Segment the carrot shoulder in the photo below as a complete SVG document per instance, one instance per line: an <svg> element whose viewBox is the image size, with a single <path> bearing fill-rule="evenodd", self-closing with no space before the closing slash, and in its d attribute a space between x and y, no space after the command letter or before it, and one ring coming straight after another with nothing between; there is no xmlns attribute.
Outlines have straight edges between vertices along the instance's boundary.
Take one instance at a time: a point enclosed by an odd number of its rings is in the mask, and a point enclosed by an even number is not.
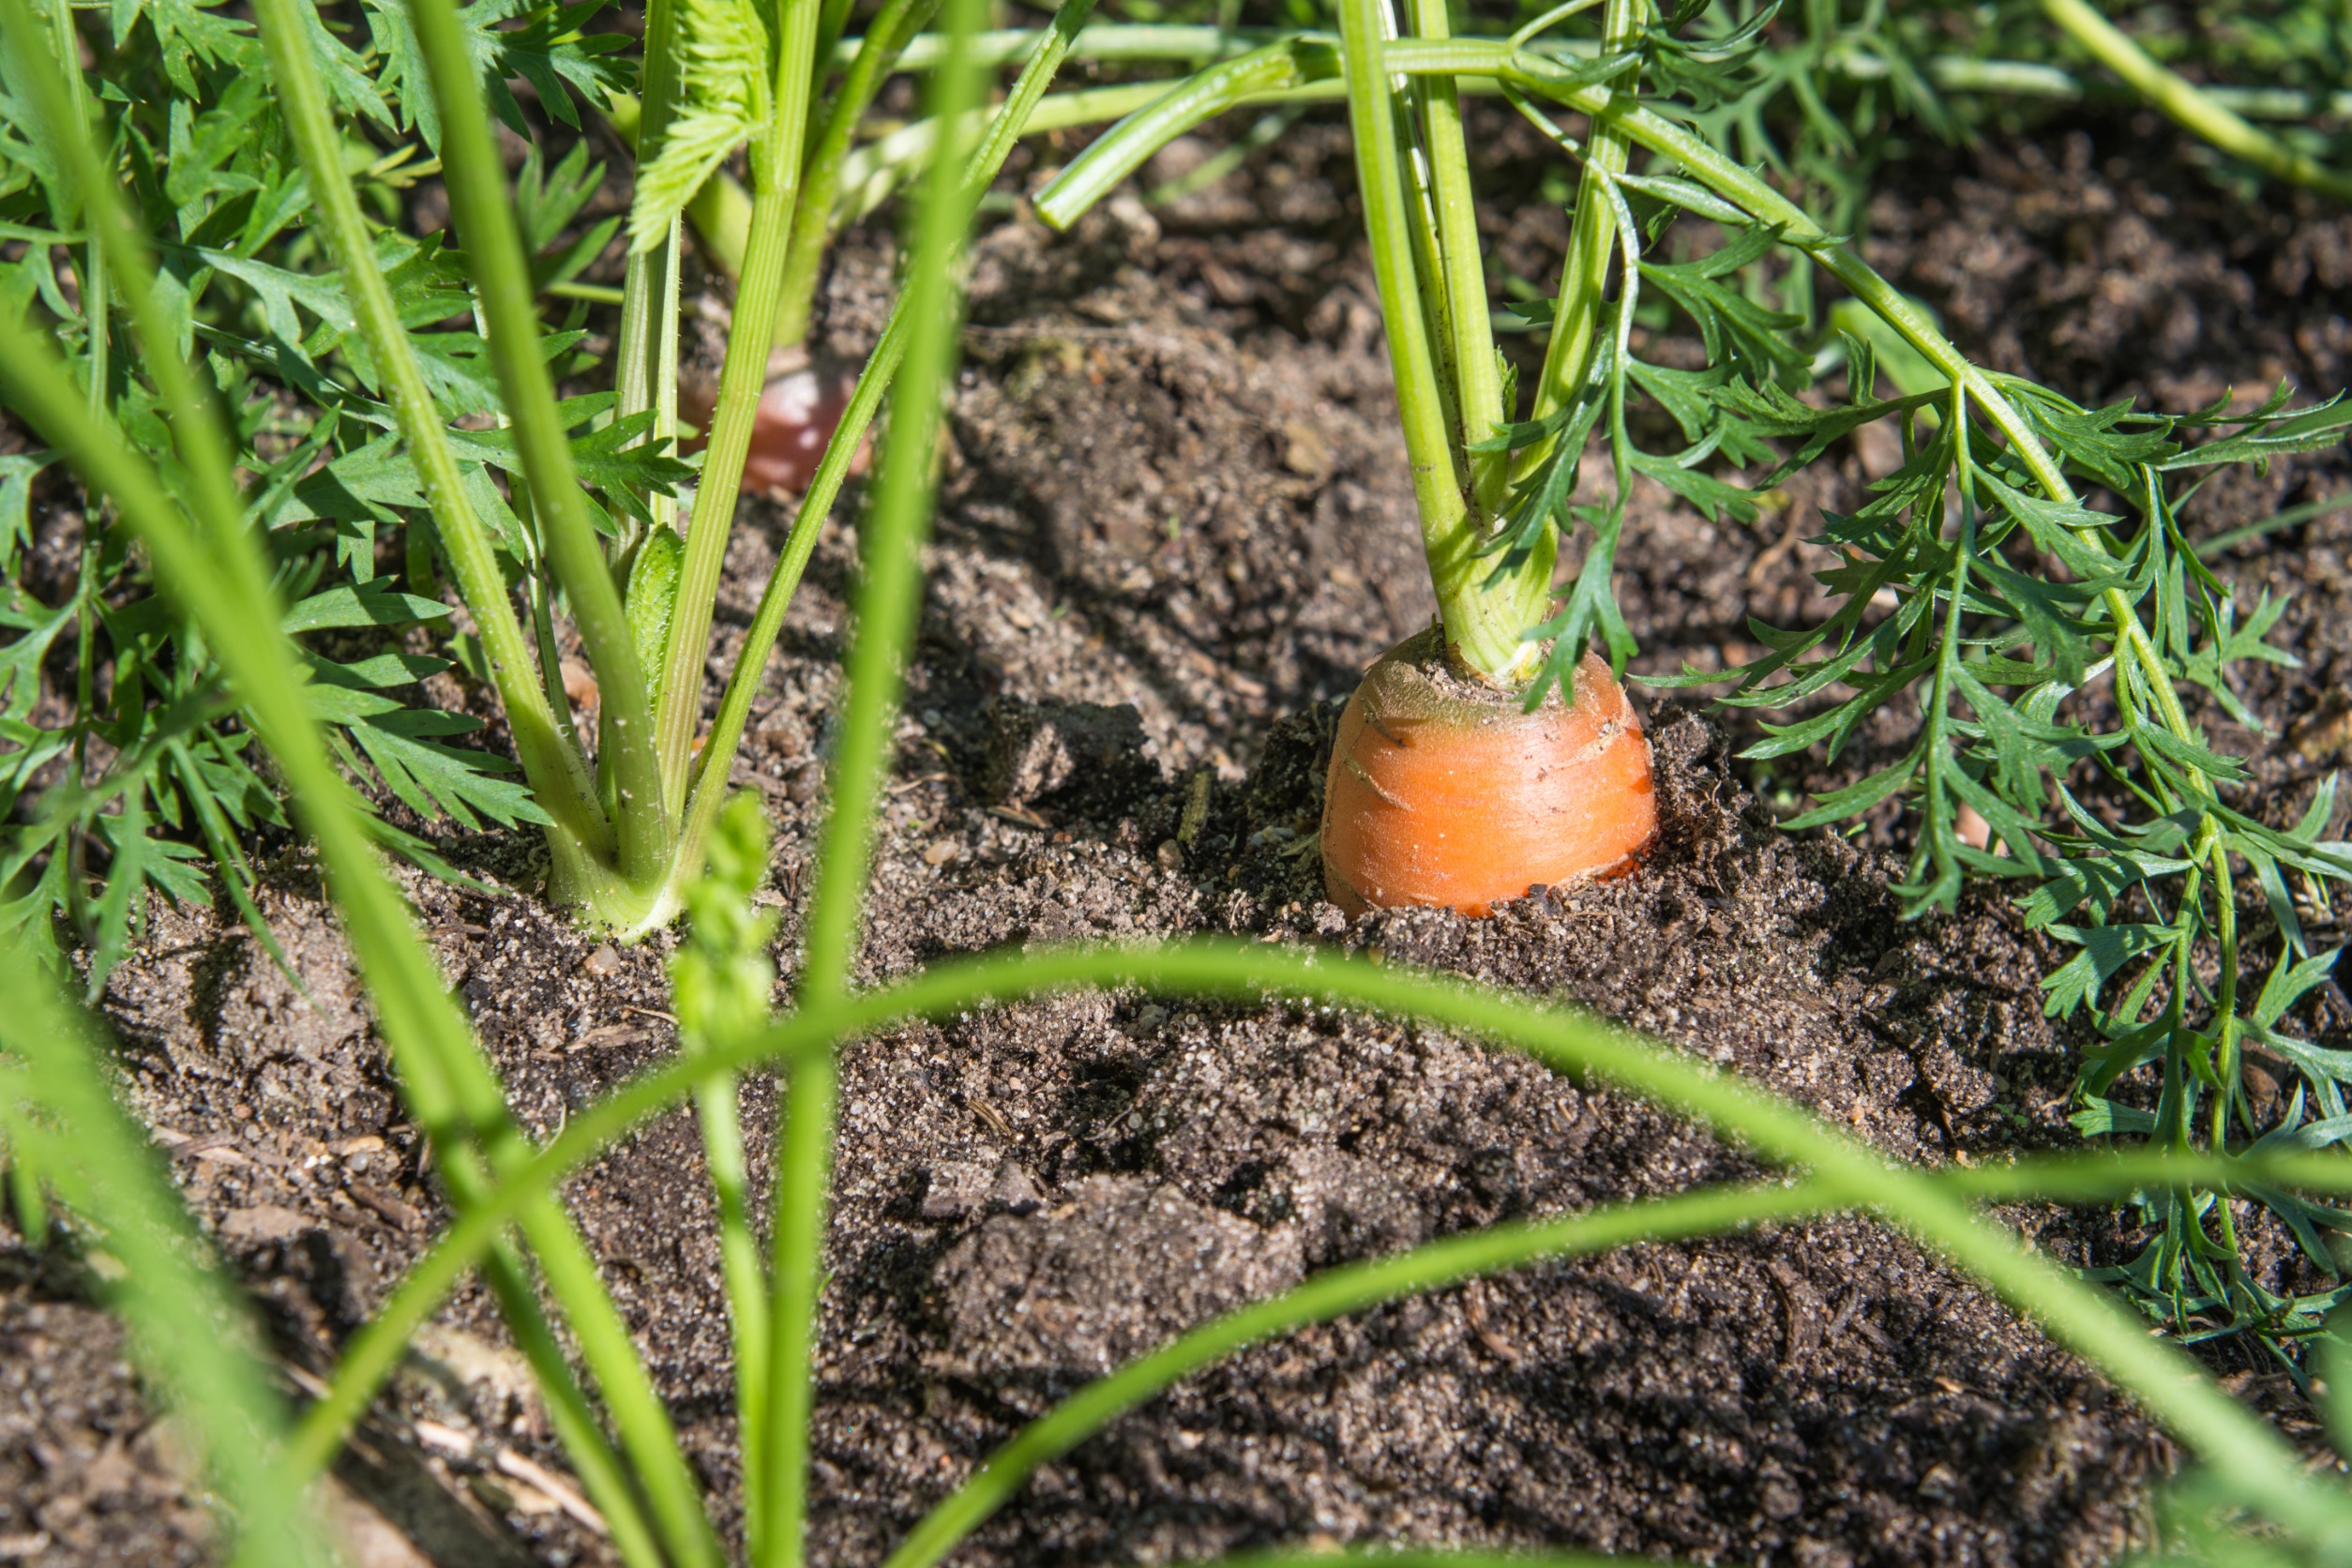
<svg viewBox="0 0 2352 1568"><path fill-rule="evenodd" d="M1530 713L1511 696L1476 690L1444 674L1438 637L1425 632L1395 647L1372 667L1342 714L1327 779L1321 841L1328 896L1350 914L1377 907L1436 904L1485 915L1494 903L1525 896L1530 886L1558 884L1627 870L1656 834L1656 810L1649 748L1636 715L1606 664L1589 654L1577 668L1573 703L1554 696Z"/></svg>

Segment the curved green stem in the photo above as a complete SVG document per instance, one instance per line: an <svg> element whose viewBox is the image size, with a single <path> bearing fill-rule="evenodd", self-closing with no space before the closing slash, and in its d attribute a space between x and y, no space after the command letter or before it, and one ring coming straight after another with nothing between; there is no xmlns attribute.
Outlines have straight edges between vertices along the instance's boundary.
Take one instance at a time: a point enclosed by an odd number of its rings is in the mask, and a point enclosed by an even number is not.
<svg viewBox="0 0 2352 1568"><path fill-rule="evenodd" d="M1205 69L1171 87L1157 83L1139 83L1119 90L1146 98L1143 104L1126 114L1090 147L1090 155L1075 160L1036 192L1033 205L1041 222L1063 231L1169 141L1242 102L1334 77L1337 62L1331 50L1287 38Z"/></svg>
<svg viewBox="0 0 2352 1568"><path fill-rule="evenodd" d="M2149 56L2134 41L2083 0L2041 0L2043 12L2087 51L2178 124L2224 152L2277 178L2310 188L2339 202L2352 202L2352 180L2259 130L2224 103Z"/></svg>
<svg viewBox="0 0 2352 1568"><path fill-rule="evenodd" d="M255 1568L309 1568L330 1560L302 1487L284 1468L289 1415L274 1389L251 1313L196 1234L153 1145L110 1094L108 1052L91 1036L87 1016L63 1003L29 944L14 939L0 943L0 1041L23 1066L0 1078L0 1123L8 1127L12 1169L38 1172L67 1202L102 1219L105 1248L120 1267L98 1285L106 1305L123 1318L136 1360L203 1444L206 1479L219 1489L239 1560ZM38 1106L38 1118L17 1114Z"/></svg>
<svg viewBox="0 0 2352 1568"><path fill-rule="evenodd" d="M1219 1317L1081 1389L998 1449L977 1473L930 1511L884 1562L883 1568L930 1568L1016 1494L1035 1470L1196 1370L1269 1337L1401 1298L1533 1262L1579 1257L1635 1243L1678 1240L1766 1223L1798 1219L1857 1204L1861 1196L1832 1182L1817 1179L1791 1184L1769 1183L1607 1204L1568 1218L1492 1226L1386 1259L1330 1270L1286 1293Z"/></svg>
<svg viewBox="0 0 2352 1568"><path fill-rule="evenodd" d="M1607 180L1627 171L1630 140L1621 127L1595 117L1584 158L1586 166L1571 215L1571 235L1558 295L1553 326L1534 394L1530 417L1541 421L1565 407L1590 379L1615 237L1614 208L1607 196ZM1613 53L1628 48L1644 11L1643 0L1608 0L1603 18L1603 51ZM1520 453L1516 466L1523 475L1544 460L1555 443L1545 440ZM1617 78L1613 85L1624 85L1637 65Z"/></svg>
<svg viewBox="0 0 2352 1568"><path fill-rule="evenodd" d="M2324 1536L2351 1528L2337 1503L2307 1485L2292 1455L2266 1424L2230 1400L2180 1350L2148 1336L2144 1324L2105 1292L2015 1244L1965 1207L1968 1196L2007 1201L2041 1192L2088 1201L2176 1178L2223 1185L2239 1179L2352 1191L2352 1162L2319 1153L2260 1161L2147 1153L1961 1171L1922 1172L1897 1166L1817 1117L1667 1049L1572 1012L1479 992L1461 983L1331 954L1206 939L1172 944L1020 952L944 962L910 979L805 1012L694 1060L664 1064L579 1113L528 1166L507 1174L481 1211L468 1213L401 1284L349 1349L331 1392L303 1423L288 1462L315 1470L400 1358L405 1341L527 1194L549 1188L630 1127L686 1095L708 1076L766 1062L799 1063L840 1039L902 1022L1084 988L1129 988L1152 995L1259 1003L1271 996L1410 1017L1519 1048L1559 1070L1611 1081L1741 1140L1763 1157L1846 1183L1863 1201L1996 1291L2125 1388L2245 1495L2272 1515Z"/></svg>

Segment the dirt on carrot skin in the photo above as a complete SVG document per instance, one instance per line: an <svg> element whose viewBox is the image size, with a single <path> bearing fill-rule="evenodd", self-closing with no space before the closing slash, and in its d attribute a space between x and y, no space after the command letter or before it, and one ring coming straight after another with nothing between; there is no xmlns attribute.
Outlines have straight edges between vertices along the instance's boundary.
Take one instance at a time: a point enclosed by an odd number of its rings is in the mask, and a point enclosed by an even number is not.
<svg viewBox="0 0 2352 1568"><path fill-rule="evenodd" d="M1932 1161L2076 1143L2063 1121L2074 1041L2041 1015L2037 984L2055 958L1995 897L1900 925L1879 844L1781 836L1751 794L1811 782L1735 763L1736 730L1674 703L1649 703L1665 833L1641 876L1510 905L1485 922L1419 911L1348 924L1321 901L1311 839L1334 710L1359 668L1427 614L1338 138L1307 136L1299 154L1153 217L1123 204L1066 243L1009 224L986 242L862 971L867 980L999 943L1219 931L1343 945L1592 1007L1788 1093L1901 1156ZM1189 1380L1040 1474L960 1562L1168 1561L1280 1540L1484 1542L1805 1564L2095 1563L2136 1539L2170 1447L2078 1363L1878 1226L1843 1218L1525 1271L1287 1336ZM876 1037L848 1049L819 1424L818 1560L868 1563L1028 1415L1199 1319L1328 1267L1477 1225L1753 1173L1736 1152L1630 1099L1435 1032L1309 1009L1179 1005L1117 995L1053 1000ZM232 923L167 911L106 990L130 1100L296 1365L317 1371L446 1219L305 863L277 864L266 910L303 987ZM205 1560L201 1514L78 1281L0 1232L0 1541L56 1563ZM540 864L518 839L455 844L489 894L411 880L431 940L535 1133L672 1050L659 941L619 950L572 929L534 897ZM384 1511L420 1536L486 1519L539 1563L611 1560L568 1500L560 1454L483 1292L469 1286L439 1318L380 1410L369 1445L442 1485L384 1489ZM681 1112L649 1124L566 1192L711 1487L735 1496L731 1378L710 1205L692 1122ZM1747 610L1786 625L1811 596L1810 510L1862 481L1865 451L1750 533L1635 498L1624 596L1649 668L1728 656ZM792 920L806 893L851 554L832 538L792 611L736 777L766 794L779 826L774 897ZM2094 159L2044 176L2069 201L2161 187L2196 223L2149 222L2144 271L2244 279L2254 340L2319 384L2306 297L2276 289L2276 251L2230 256L2213 237L2269 231L2185 173L2114 179ZM2238 553L2245 572L2307 583L2284 627L2314 668L2249 683L2257 709L2282 729L2323 708L2311 678L2340 679L2342 517ZM2041 320L2072 321L2034 181L2003 182L2024 154L1998 146L1924 173L1874 229L1937 204L2003 235ZM2210 488L2196 526L2215 533L2342 482L2332 456ZM788 513L750 503L713 657L725 669ZM2138 1239L2112 1216L2012 1213L2060 1261L2113 1261ZM1889 256L1971 346L2012 352L1962 292L1937 297L1926 242ZM853 351L885 270L852 244L828 317ZM2259 808L2291 814L2319 764L2277 746L2261 754ZM2307 1439L2308 1416L2224 1349L2222 1366ZM2275 1236L2257 1259L2273 1289L2311 1283ZM2306 1023L2339 1047L2351 1021L2324 996ZM774 1113L771 1083L746 1085L755 1149ZM1539 260L1550 241L1534 219L1506 244ZM99 1489L110 1451L147 1480ZM2193 340L2241 384L2258 369Z"/></svg>

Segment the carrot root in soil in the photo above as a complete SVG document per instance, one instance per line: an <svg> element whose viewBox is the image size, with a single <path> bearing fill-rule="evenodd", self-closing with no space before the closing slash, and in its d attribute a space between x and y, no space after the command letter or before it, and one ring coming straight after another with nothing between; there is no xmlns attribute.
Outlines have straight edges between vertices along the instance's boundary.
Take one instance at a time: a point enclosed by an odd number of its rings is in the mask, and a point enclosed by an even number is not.
<svg viewBox="0 0 2352 1568"><path fill-rule="evenodd" d="M845 411L855 384L855 375L836 366L811 361L804 352L781 349L772 356L743 472L743 488L753 492L780 490L799 494L807 489ZM706 430L714 410L708 388L697 395L681 386L680 412L690 422ZM686 444L687 450L700 449L701 438Z"/></svg>
<svg viewBox="0 0 2352 1568"><path fill-rule="evenodd" d="M1630 703L1605 662L1589 654L1577 668L1573 703L1554 695L1530 713L1513 696L1474 687L1445 671L1440 636L1434 627L1395 646L1371 667L1341 716L1327 779L1320 841L1328 896L1351 916L1376 907L1446 906L1478 916L1530 889L1628 871L1654 837L1657 818L1649 746Z"/></svg>

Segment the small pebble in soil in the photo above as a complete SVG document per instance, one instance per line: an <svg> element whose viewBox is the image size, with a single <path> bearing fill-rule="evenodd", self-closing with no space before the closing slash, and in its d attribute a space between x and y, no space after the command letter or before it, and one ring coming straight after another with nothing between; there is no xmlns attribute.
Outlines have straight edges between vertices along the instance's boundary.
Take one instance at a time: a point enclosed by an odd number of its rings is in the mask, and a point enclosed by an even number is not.
<svg viewBox="0 0 2352 1568"><path fill-rule="evenodd" d="M934 841L924 850L921 856L925 863L935 867L942 867L955 860L959 852L959 847L954 840L942 838Z"/></svg>
<svg viewBox="0 0 2352 1568"><path fill-rule="evenodd" d="M621 955L611 943L601 943L582 961L582 968L588 972L598 977L608 977L617 972L621 966Z"/></svg>

